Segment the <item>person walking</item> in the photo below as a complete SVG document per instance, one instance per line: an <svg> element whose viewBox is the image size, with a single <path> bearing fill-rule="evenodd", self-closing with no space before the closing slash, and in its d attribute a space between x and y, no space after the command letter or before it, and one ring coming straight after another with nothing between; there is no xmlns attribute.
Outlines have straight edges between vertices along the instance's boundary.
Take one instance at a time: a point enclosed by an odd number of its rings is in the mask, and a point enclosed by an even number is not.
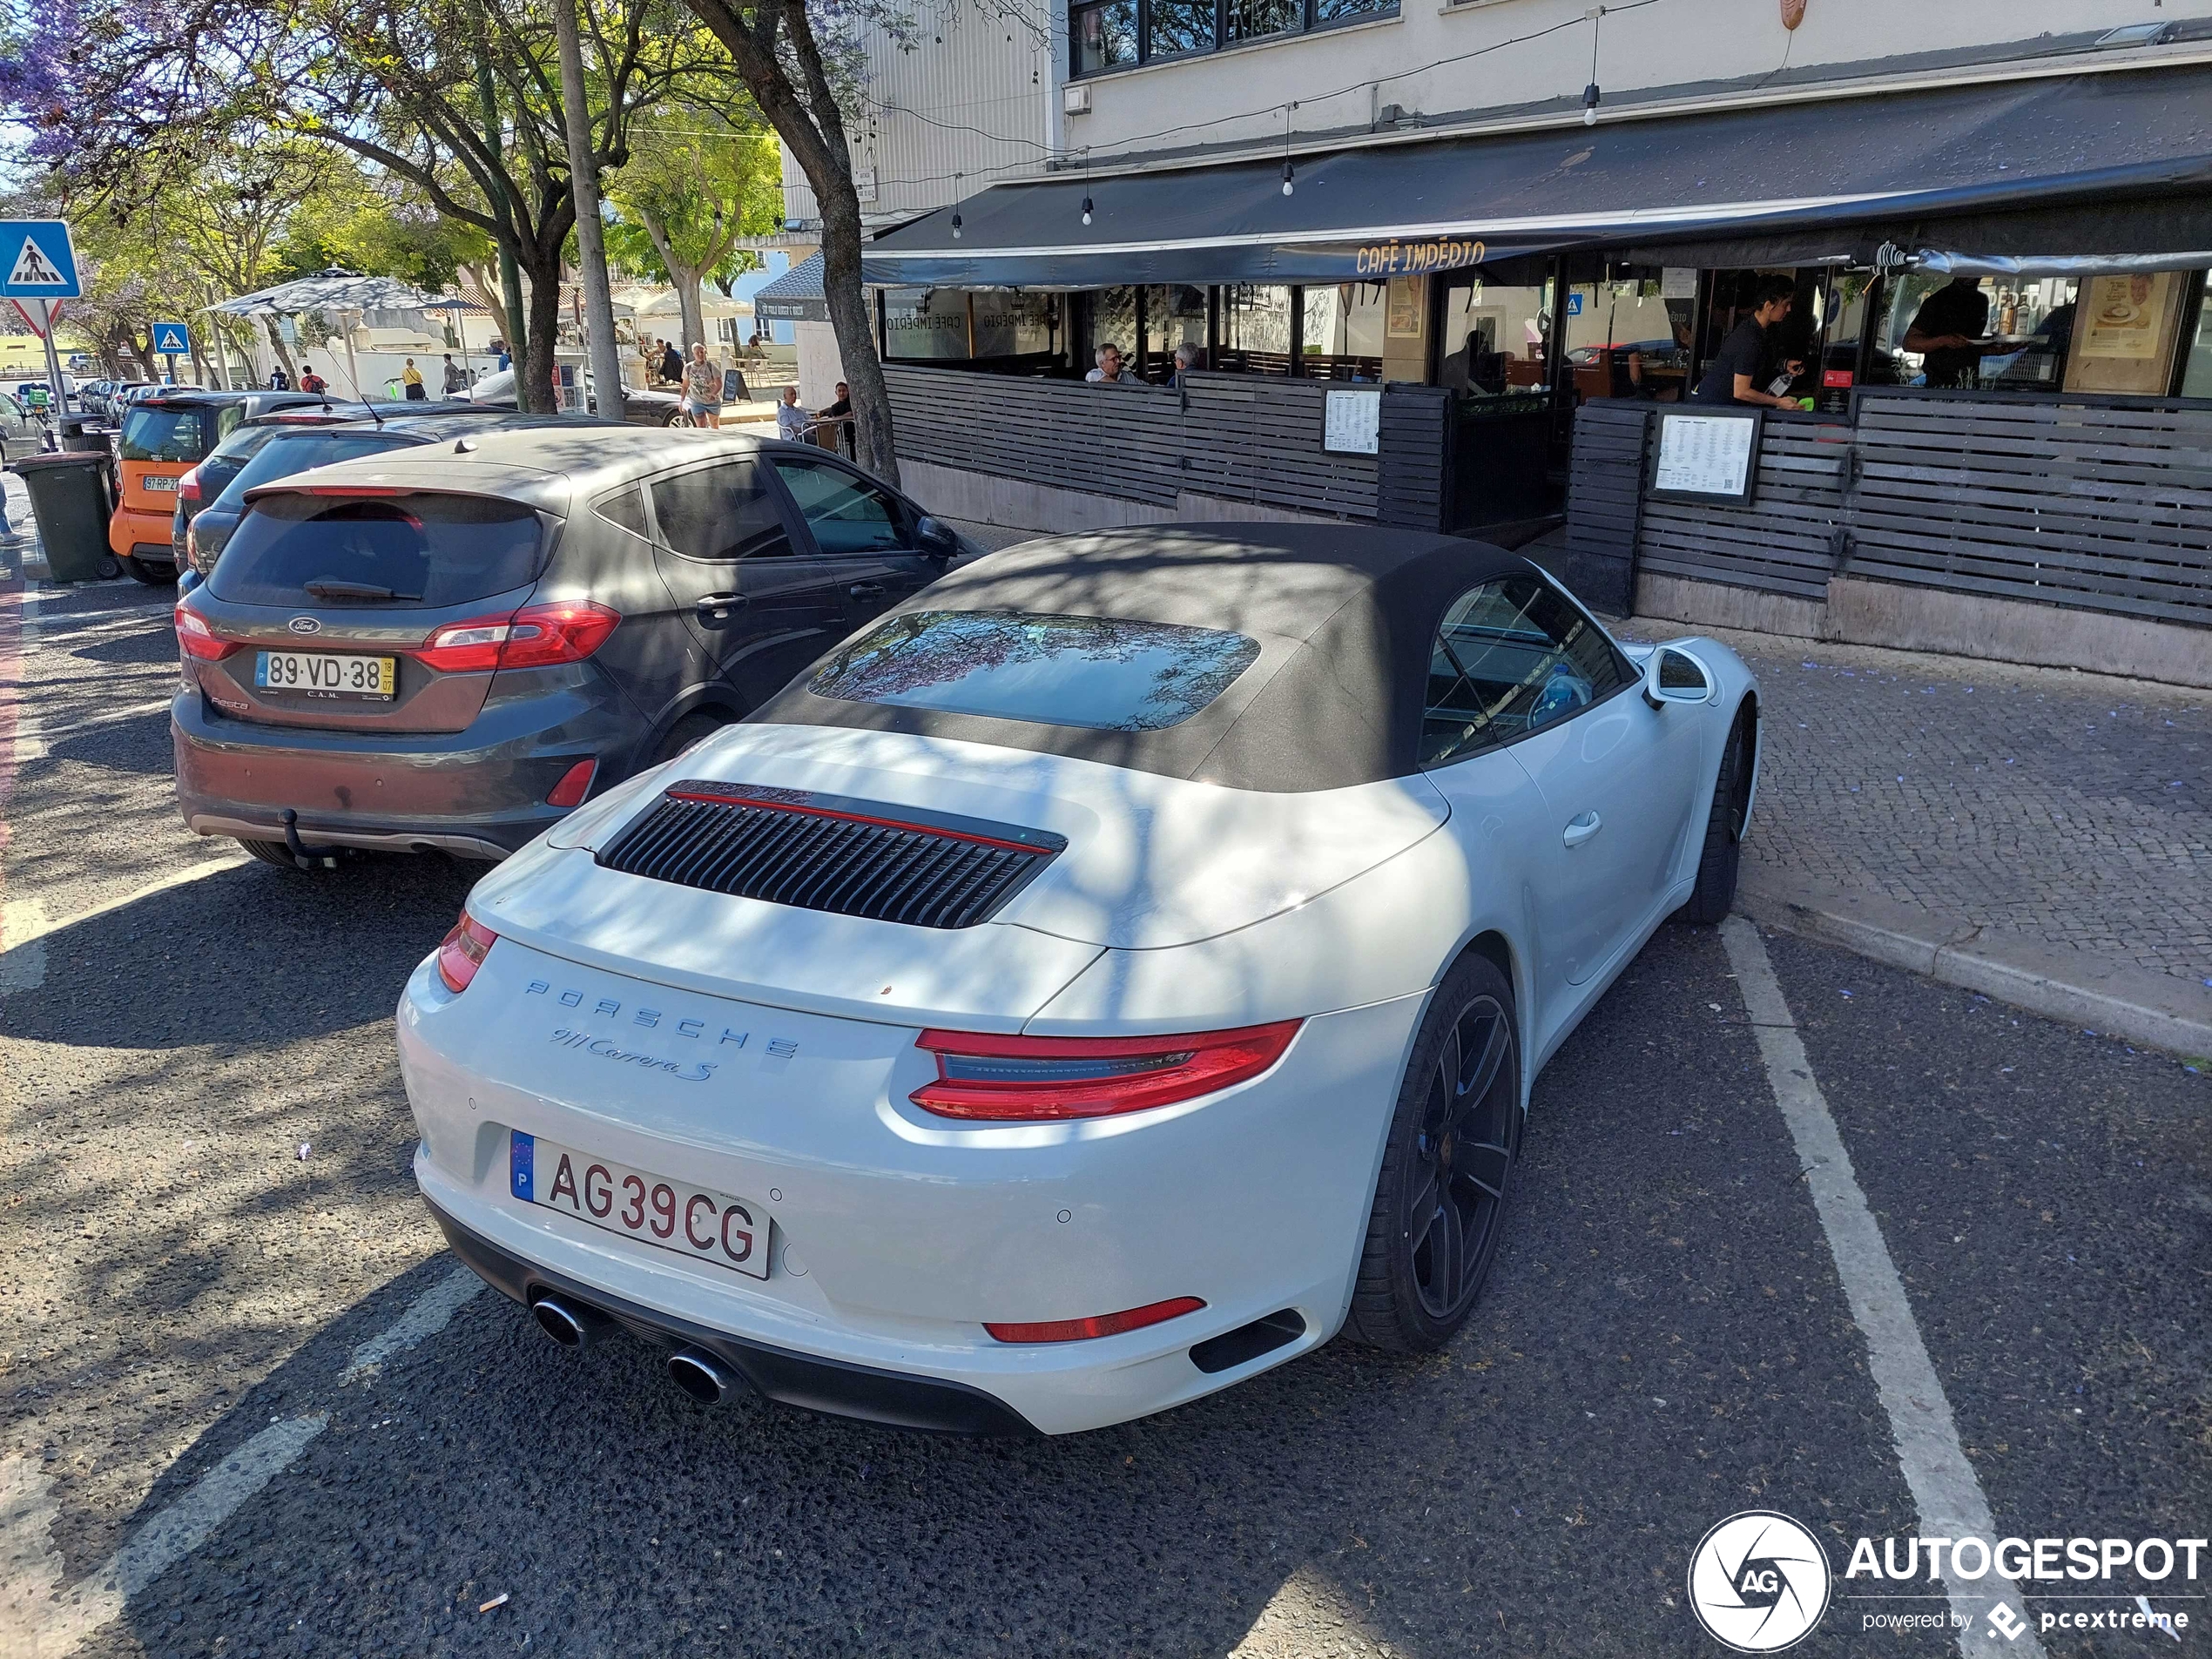
<svg viewBox="0 0 2212 1659"><path fill-rule="evenodd" d="M408 401L426 401L427 394L423 378L412 356L405 359L401 379L404 398Z"/></svg>
<svg viewBox="0 0 2212 1659"><path fill-rule="evenodd" d="M673 342L663 341L660 369L660 377L664 381L672 384L680 382L685 380L687 371L685 362ZM695 347L695 351L704 352L704 346Z"/></svg>
<svg viewBox="0 0 2212 1659"><path fill-rule="evenodd" d="M693 343L691 361L680 368L684 391L682 408L698 425L718 430L723 375L720 365L710 360L705 343Z"/></svg>
<svg viewBox="0 0 2212 1659"><path fill-rule="evenodd" d="M278 390L289 390L291 381L286 371L280 365L273 369L269 377L268 385L270 389Z"/></svg>
<svg viewBox="0 0 2212 1659"><path fill-rule="evenodd" d="M302 363L298 389L309 394L324 394L327 390L327 381L314 370L311 364Z"/></svg>
<svg viewBox="0 0 2212 1659"><path fill-rule="evenodd" d="M455 361L451 354L448 353L443 355L442 374L442 393L449 398L466 390L469 383L466 371Z"/></svg>

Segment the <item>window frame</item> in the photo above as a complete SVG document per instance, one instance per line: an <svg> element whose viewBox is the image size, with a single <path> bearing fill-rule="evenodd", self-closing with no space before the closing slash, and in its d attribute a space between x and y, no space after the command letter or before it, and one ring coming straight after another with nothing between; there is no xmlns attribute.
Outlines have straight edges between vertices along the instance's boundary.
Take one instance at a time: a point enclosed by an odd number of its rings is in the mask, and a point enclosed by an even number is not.
<svg viewBox="0 0 2212 1659"><path fill-rule="evenodd" d="M1230 41L1227 37L1229 0L1213 0L1213 44L1210 47L1155 56L1150 51L1152 0L1136 0L1135 55L1133 61L1088 71L1081 68L1078 16L1100 0L1070 0L1065 10L1068 39L1066 72L1069 82L1094 80L1157 64L1185 62L1228 51L1255 48L1386 20L1394 21L1403 16L1404 0L1378 0L1372 10L1325 21L1319 17L1318 0L1298 0L1298 22L1284 30Z"/></svg>
<svg viewBox="0 0 2212 1659"><path fill-rule="evenodd" d="M646 513L647 539L656 551L704 567L735 569L767 559L803 556L803 550L813 543L810 533L804 542L794 530L793 505L772 467L768 468L766 496L782 524L787 551L783 555L742 554L732 559L708 559L678 548L664 534L653 494L653 485L729 465L763 466L765 458L753 453L721 454L700 463L666 470L633 480L631 487L637 489ZM614 528L628 532L627 528L616 523Z"/></svg>
<svg viewBox="0 0 2212 1659"><path fill-rule="evenodd" d="M921 513L898 491L824 450L819 455L781 453L759 456L784 502L787 523L796 523L803 533L803 543L794 537L794 547L811 549L811 556L829 560L877 559L896 556L927 556L917 533ZM904 543L900 547L846 552L831 551L822 546L796 495L780 472L782 464L836 472L855 487L877 491L892 503Z"/></svg>
<svg viewBox="0 0 2212 1659"><path fill-rule="evenodd" d="M1540 568L1533 567L1526 572L1507 572L1475 582L1453 594L1440 610L1427 637L1432 655L1440 639L1445 618L1470 594L1525 575L1557 597L1593 628L1608 650L1622 678L1621 683L1564 718L1507 737L1492 738L1434 760L1416 759L1416 767L1423 773L1440 772L1467 760L1500 752L1520 743L1554 732L1595 711L1616 698L1638 691L1643 676L1594 613ZM1416 716L1415 755L1420 756L1430 709L1425 688L1421 708ZM1447 649L1456 666L1460 658ZM1460 678L1467 678L1463 665Z"/></svg>

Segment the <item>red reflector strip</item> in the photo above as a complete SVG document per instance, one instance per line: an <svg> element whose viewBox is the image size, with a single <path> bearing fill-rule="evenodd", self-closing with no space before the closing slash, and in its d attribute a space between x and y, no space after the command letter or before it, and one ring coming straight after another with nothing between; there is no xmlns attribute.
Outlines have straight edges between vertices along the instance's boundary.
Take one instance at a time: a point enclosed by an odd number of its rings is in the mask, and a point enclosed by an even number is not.
<svg viewBox="0 0 2212 1659"><path fill-rule="evenodd" d="M984 1328L995 1341L1009 1344L1035 1344L1061 1342L1109 1336L1150 1326L1202 1309L1207 1305L1199 1298L1185 1296L1116 1313L1067 1320L1012 1324L987 1322Z"/></svg>
<svg viewBox="0 0 2212 1659"><path fill-rule="evenodd" d="M455 994L465 992L498 936L464 914L442 941L436 955L436 969L446 986Z"/></svg>
<svg viewBox="0 0 2212 1659"><path fill-rule="evenodd" d="M1043 1038L925 1029L915 1045L937 1055L940 1076L910 1094L913 1103L941 1116L999 1122L1035 1122L1097 1117L1150 1109L1209 1095L1263 1074L1277 1062L1301 1024L1294 1020L1229 1030L1113 1038Z"/></svg>
<svg viewBox="0 0 2212 1659"><path fill-rule="evenodd" d="M596 759L587 759L574 765L563 775L546 798L546 804L560 807L573 807L582 804L590 790L597 763Z"/></svg>
<svg viewBox="0 0 2212 1659"><path fill-rule="evenodd" d="M735 806L815 816L986 846L1002 850L1043 855L1052 849L963 831L871 815L744 794L672 789L666 792L666 799L689 802Z"/></svg>

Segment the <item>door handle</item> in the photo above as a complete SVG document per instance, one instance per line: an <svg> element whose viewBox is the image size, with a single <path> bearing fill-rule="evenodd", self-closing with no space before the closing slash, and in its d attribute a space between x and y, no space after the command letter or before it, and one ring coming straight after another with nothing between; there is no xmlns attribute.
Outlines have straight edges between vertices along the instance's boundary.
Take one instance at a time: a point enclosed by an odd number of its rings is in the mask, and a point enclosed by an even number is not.
<svg viewBox="0 0 2212 1659"><path fill-rule="evenodd" d="M694 602L698 610L716 619L726 617L732 611L745 608L749 604L749 597L740 592L727 592L704 596Z"/></svg>
<svg viewBox="0 0 2212 1659"><path fill-rule="evenodd" d="M871 602L883 597L887 590L882 583L872 581L862 581L851 585L848 590L850 597L856 602Z"/></svg>
<svg viewBox="0 0 2212 1659"><path fill-rule="evenodd" d="M1563 844L1569 848L1586 842L1596 834L1602 827L1602 819L1595 811L1588 811L1569 820L1563 832Z"/></svg>

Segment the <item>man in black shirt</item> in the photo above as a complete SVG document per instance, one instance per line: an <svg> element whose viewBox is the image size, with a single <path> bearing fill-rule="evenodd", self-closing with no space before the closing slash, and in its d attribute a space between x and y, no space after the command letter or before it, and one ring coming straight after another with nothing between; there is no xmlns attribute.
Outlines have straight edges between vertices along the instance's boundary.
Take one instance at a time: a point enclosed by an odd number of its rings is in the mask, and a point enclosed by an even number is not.
<svg viewBox="0 0 2212 1659"><path fill-rule="evenodd" d="M1700 404L1796 408L1796 400L1767 390L1773 367L1770 331L1777 328L1794 307L1795 284L1791 278L1772 274L1760 279L1754 292L1754 311L1737 325L1709 362L1690 401ZM1783 365L1793 379L1803 366L1793 360Z"/></svg>
<svg viewBox="0 0 2212 1659"><path fill-rule="evenodd" d="M1931 388L1953 388L1979 376L1982 351L1976 342L1985 333L1990 302L1976 278L1959 275L1932 294L1919 307L1902 343L1905 350L1922 354L1926 386Z"/></svg>

